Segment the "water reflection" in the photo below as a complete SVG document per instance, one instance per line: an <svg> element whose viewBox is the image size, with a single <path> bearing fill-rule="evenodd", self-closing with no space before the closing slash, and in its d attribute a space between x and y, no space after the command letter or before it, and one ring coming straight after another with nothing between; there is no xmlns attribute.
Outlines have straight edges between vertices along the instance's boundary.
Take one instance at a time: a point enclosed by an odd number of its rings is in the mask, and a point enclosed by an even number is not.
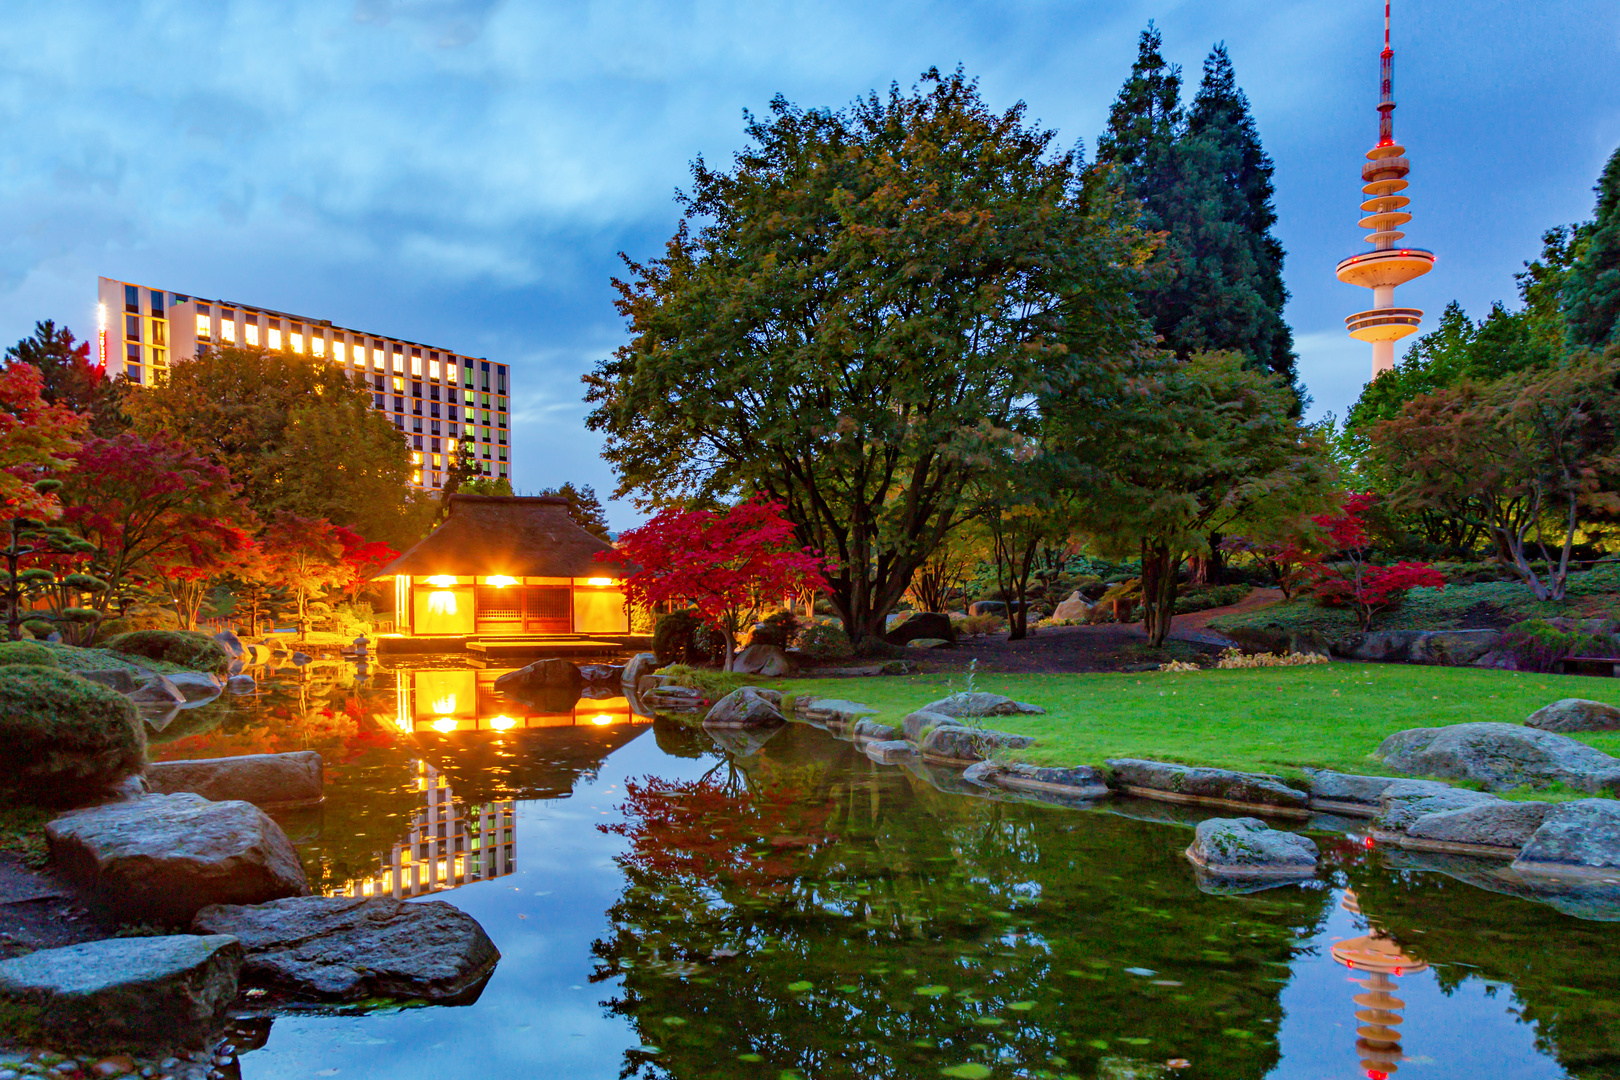
<svg viewBox="0 0 1620 1080"><path fill-rule="evenodd" d="M425 805L414 819L406 841L394 844L390 855L378 873L325 890L327 895L413 897L513 874L516 868L516 822L514 801L505 800L468 807L456 798L445 777L429 763L418 760L416 781Z"/></svg>
<svg viewBox="0 0 1620 1080"><path fill-rule="evenodd" d="M587 725L600 727L651 719L641 715L627 696L591 697L568 690L538 690L519 695L495 690L494 681L509 669L462 669L415 669L395 671L396 711L392 724L401 732L509 731L515 729L580 726Z"/></svg>
<svg viewBox="0 0 1620 1080"><path fill-rule="evenodd" d="M1361 1007L1354 1015L1358 1022L1356 1047L1369 1080L1384 1080L1397 1070L1403 1058L1401 1041L1397 1026L1404 1022L1399 1012L1407 1003L1395 996L1396 977L1416 974L1428 969L1428 963L1406 954L1398 943L1374 927L1369 927L1369 934L1335 943L1330 950L1331 957L1351 970L1367 972L1368 978L1356 982L1369 992L1353 996L1354 1003ZM1354 915L1362 915L1354 890L1346 890L1340 907Z"/></svg>

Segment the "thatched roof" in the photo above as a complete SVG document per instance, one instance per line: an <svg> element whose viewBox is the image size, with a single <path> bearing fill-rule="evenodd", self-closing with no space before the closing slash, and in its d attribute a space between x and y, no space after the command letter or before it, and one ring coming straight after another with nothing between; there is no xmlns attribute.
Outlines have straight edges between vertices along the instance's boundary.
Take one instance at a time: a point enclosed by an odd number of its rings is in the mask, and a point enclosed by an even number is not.
<svg viewBox="0 0 1620 1080"><path fill-rule="evenodd" d="M621 565L596 560L597 552L613 550L611 545L582 529L568 514L569 501L560 497L490 496L453 494L447 519L416 545L377 573L375 577L453 575L458 576L507 575L515 577L564 577L621 576Z"/></svg>

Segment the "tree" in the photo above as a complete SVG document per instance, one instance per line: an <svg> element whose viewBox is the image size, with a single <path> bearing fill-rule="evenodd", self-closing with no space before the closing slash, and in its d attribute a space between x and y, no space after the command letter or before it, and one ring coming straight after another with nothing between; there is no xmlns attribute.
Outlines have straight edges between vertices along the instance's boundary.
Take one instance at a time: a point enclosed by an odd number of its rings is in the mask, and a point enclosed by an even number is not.
<svg viewBox="0 0 1620 1080"><path fill-rule="evenodd" d="M1314 559L1307 565L1314 582L1316 600L1328 606L1349 606L1355 611L1361 632L1367 632L1377 614L1397 605L1412 588L1424 587L1444 590L1444 578L1427 564L1402 561L1388 567L1371 563L1372 542L1363 517L1377 498L1370 493L1355 493L1346 496L1339 512L1314 516L1313 521L1323 530L1329 549L1344 561L1340 564Z"/></svg>
<svg viewBox="0 0 1620 1080"><path fill-rule="evenodd" d="M823 559L795 544L793 524L782 516L780 507L758 497L723 512L664 510L640 527L621 533L617 550L598 554L600 559L638 564L639 568L625 580L624 591L631 602L649 608L672 601L693 605L706 623L720 630L725 640L724 670L731 670L738 638L765 607L798 590L824 588Z"/></svg>
<svg viewBox="0 0 1620 1080"><path fill-rule="evenodd" d="M1012 435L1001 452L1005 459L1001 466L984 474L976 484L975 516L987 539L999 591L1008 604L1009 640L1020 640L1028 635L1029 582L1045 547L1055 540L1067 539L1078 524L1077 501L1068 485L1075 469L1059 455L1055 442L1043 445L1036 440Z"/></svg>
<svg viewBox="0 0 1620 1080"><path fill-rule="evenodd" d="M166 572L209 550L230 551L240 542L240 524L252 521L226 471L190 449L162 439L147 439L128 433L109 438L92 438L71 455L71 466L62 476L63 523L96 547L95 569L106 582L108 599L122 604L129 589L138 585L159 588Z"/></svg>
<svg viewBox="0 0 1620 1080"><path fill-rule="evenodd" d="M1583 518L1620 514L1620 458L1615 445L1620 432L1620 347L1612 347L1602 356L1584 354L1549 372L1527 371L1486 384L1466 382L1409 401L1398 417L1376 425L1369 433L1373 455L1393 482L1390 499L1399 508L1429 508L1473 522L1488 534L1497 552L1542 601L1563 599L1574 540ZM1532 545L1548 565L1545 578L1535 568L1528 553Z"/></svg>
<svg viewBox="0 0 1620 1080"><path fill-rule="evenodd" d="M135 430L149 437L159 434L226 468L257 516L267 520L283 512L353 527L366 536L409 545L430 527L438 500L409 490L410 452L401 433L371 406L369 396L326 360L285 352L216 346L202 351L195 360L173 366L167 381L130 396L127 405Z"/></svg>
<svg viewBox="0 0 1620 1080"><path fill-rule="evenodd" d="M341 548L340 559L344 572L341 586L351 603L358 603L359 597L375 571L395 560L401 554L384 541L368 541L354 531L341 526L335 526L334 530Z"/></svg>
<svg viewBox="0 0 1620 1080"><path fill-rule="evenodd" d="M76 594L105 592L106 583L82 572L96 548L64 528L33 517L15 516L7 520L6 543L0 550L6 569L0 584L0 597L5 602L7 639L20 640L26 602L54 594L59 601L49 612L29 612L28 618L46 617L61 627L69 643L77 643L79 624L98 621L102 613L78 602L77 594L70 601L61 590L74 589ZM60 479L42 479L32 485L37 495L53 498L52 510L59 514L53 495L62 487Z"/></svg>
<svg viewBox="0 0 1620 1080"><path fill-rule="evenodd" d="M590 429L607 433L605 455L619 473L618 497L634 493L643 507L671 507L759 494L782 506L800 545L825 552L831 561L828 595L856 646L882 635L886 617L921 566L968 510L962 492L979 470L983 432L1033 408L1034 395L1073 387L1142 337L1126 291L1149 242L1127 222L1128 208L1073 153L1049 154L1054 133L1026 125L1022 103L998 115L988 110L964 74L930 71L919 88L860 99L846 111L804 110L775 98L769 119L748 119L750 143L727 173L696 162L691 193L680 196L686 216L660 260L627 263L631 280L614 282L633 338L586 377Z"/></svg>
<svg viewBox="0 0 1620 1080"><path fill-rule="evenodd" d="M469 439L463 439L458 443L456 455L448 470L442 487L436 521L442 521L448 517L451 497L471 481L484 476L483 469L477 458L474 443Z"/></svg>
<svg viewBox="0 0 1620 1080"><path fill-rule="evenodd" d="M85 425L82 419L66 407L43 400L41 371L28 364L14 361L0 368L0 502L12 516L55 517L58 512L58 498L53 487L41 488L36 484L45 471L61 467L77 446Z"/></svg>
<svg viewBox="0 0 1620 1080"><path fill-rule="evenodd" d="M1564 284L1564 307L1571 345L1598 348L1620 341L1620 148L1610 156L1596 187L1598 198L1593 222L1584 237L1584 250L1570 269Z"/></svg>
<svg viewBox="0 0 1620 1080"><path fill-rule="evenodd" d="M103 365L90 359L90 342L77 342L68 327L57 328L52 320L36 322L35 333L7 349L6 358L25 363L39 370L42 376L41 398L85 417L93 434L100 436L116 435L127 428L128 422L121 408L121 400L128 381L122 376L109 378Z"/></svg>
<svg viewBox="0 0 1620 1080"><path fill-rule="evenodd" d="M592 486L583 484L577 488L569 481L558 487L545 489L539 494L543 496L560 497L568 500L570 518L584 530L604 541L610 541L611 537L604 510Z"/></svg>
<svg viewBox="0 0 1620 1080"><path fill-rule="evenodd" d="M1254 370L1241 353L1213 353L1188 358L1144 357L1136 374L1121 384L1101 426L1067 423L1077 443L1072 457L1083 467L1073 485L1085 494L1085 529L1120 553L1136 547L1141 559L1144 626L1152 645L1161 646L1171 625L1180 563L1213 532L1239 532L1261 540L1300 520L1326 502L1334 474L1321 438L1293 417L1294 395L1279 377Z"/></svg>
<svg viewBox="0 0 1620 1080"><path fill-rule="evenodd" d="M183 627L195 631L201 607L215 585L233 570L245 552L254 545L248 531L232 525L220 528L189 533L177 538L180 545L163 566L160 576L161 587L173 604Z"/></svg>
<svg viewBox="0 0 1620 1080"><path fill-rule="evenodd" d="M331 522L283 511L273 519L260 536L259 545L273 561L273 581L287 589L296 617L300 636L308 635L311 611L324 603L322 599L327 589L344 585L351 577L350 567L345 563L346 546L343 537Z"/></svg>

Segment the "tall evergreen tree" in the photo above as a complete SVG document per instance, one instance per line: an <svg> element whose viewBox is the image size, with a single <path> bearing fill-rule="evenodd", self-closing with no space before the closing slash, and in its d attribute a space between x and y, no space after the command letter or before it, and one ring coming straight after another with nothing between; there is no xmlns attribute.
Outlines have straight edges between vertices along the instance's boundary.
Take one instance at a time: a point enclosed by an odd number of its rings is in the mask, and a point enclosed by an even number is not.
<svg viewBox="0 0 1620 1080"><path fill-rule="evenodd" d="M570 516L577 525L598 538L608 542L611 538L604 509L592 485L575 485L570 481L558 487L548 488L539 493L543 496L560 497L568 500Z"/></svg>
<svg viewBox="0 0 1620 1080"><path fill-rule="evenodd" d="M87 417L93 434L105 437L117 435L130 426L120 407L124 379L111 380L89 360L89 342L78 342L67 327L57 327L53 320L36 322L35 333L5 350L7 358L30 364L42 373L41 398L48 403L61 405Z"/></svg>
<svg viewBox="0 0 1620 1080"><path fill-rule="evenodd" d="M1184 130L1185 120L1180 103L1181 82L1180 66L1167 64L1162 54L1162 36L1151 21L1139 38L1139 53L1128 78L1110 110L1108 128L1099 141L1098 157L1122 170L1126 184L1139 199L1156 193L1170 178L1165 172L1173 158L1175 144Z"/></svg>
<svg viewBox="0 0 1620 1080"><path fill-rule="evenodd" d="M1600 347L1620 340L1620 148L1608 160L1596 189L1598 196L1595 218L1584 237L1584 248L1569 271L1564 287L1564 305L1570 343L1576 346Z"/></svg>

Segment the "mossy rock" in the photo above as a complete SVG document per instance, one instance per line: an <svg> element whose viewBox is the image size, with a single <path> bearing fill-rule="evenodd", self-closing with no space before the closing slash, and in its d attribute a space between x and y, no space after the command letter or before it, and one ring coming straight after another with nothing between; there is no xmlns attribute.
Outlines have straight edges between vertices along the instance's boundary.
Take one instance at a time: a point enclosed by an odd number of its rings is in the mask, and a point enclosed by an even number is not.
<svg viewBox="0 0 1620 1080"><path fill-rule="evenodd" d="M178 616L172 609L155 605L133 605L125 610L121 615L103 620L97 630L97 644L104 644L112 638L129 633L146 630L165 630L179 632L180 622Z"/></svg>
<svg viewBox="0 0 1620 1080"><path fill-rule="evenodd" d="M208 635L193 631L167 630L139 630L119 635L104 642L103 647L118 653L172 663L189 670L211 672L223 674L229 669L230 659L221 645Z"/></svg>
<svg viewBox="0 0 1620 1080"><path fill-rule="evenodd" d="M0 759L7 767L0 775L0 785L22 801L42 805L75 805L144 768L146 752L145 730L134 704L116 691L55 667L13 664L0 667Z"/></svg>
<svg viewBox="0 0 1620 1080"><path fill-rule="evenodd" d="M54 653L48 648L32 641L0 641L0 666L9 665L28 665L50 667L58 666Z"/></svg>

